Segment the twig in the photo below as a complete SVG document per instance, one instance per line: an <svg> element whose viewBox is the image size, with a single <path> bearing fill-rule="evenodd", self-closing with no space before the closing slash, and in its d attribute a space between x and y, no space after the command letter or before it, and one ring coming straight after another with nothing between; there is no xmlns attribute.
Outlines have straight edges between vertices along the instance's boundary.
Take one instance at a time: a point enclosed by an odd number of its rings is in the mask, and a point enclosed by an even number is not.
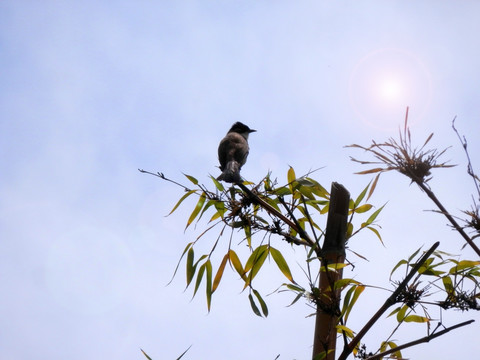
<svg viewBox="0 0 480 360"><path fill-rule="evenodd" d="M385 312L391 306L396 303L398 295L407 287L408 283L439 245L441 243L436 242L422 257L415 265L408 274L405 279L401 282L397 288L392 294L372 317L358 333L347 346L345 346L343 351L338 360L346 360L347 358L363 337L370 329L375 323Z"/></svg>
<svg viewBox="0 0 480 360"><path fill-rule="evenodd" d="M138 169L139 172L149 174L155 176L172 183L178 185L178 186L183 188L185 191L189 191L192 190L188 188L182 184L179 183L166 177L165 176L163 173L159 172L155 173L147 171L142 169Z"/></svg>
<svg viewBox="0 0 480 360"><path fill-rule="evenodd" d="M424 337L410 342L393 348L371 357L367 357L367 360L375 360L380 359L388 355L393 353L419 344L428 342L436 338L445 334L452 330L468 325L476 321L472 319L455 325L447 328L437 333L433 333Z"/></svg>
<svg viewBox="0 0 480 360"><path fill-rule="evenodd" d="M263 208L272 215L275 216L284 222L298 233L302 239L306 241L305 245L312 247L316 247L317 245L299 225L295 223L291 220L286 217L269 204L267 203L255 194L242 183L238 181L237 185L255 202Z"/></svg>
<svg viewBox="0 0 480 360"><path fill-rule="evenodd" d="M437 206L440 210L443 215L449 220L452 225L460 234L476 253L480 257L480 249L473 241L465 232L462 227L458 224L454 218L446 209L431 190L421 181L414 180L417 184L427 195Z"/></svg>
<svg viewBox="0 0 480 360"><path fill-rule="evenodd" d="M467 167L467 171L469 175L473 178L476 189L479 196L480 198L480 186L478 182L478 178L475 174L470 158L467 148L467 142L465 137L464 135L462 140L462 138L455 127L455 123L456 117L455 117L452 122L452 127L454 131L457 135L465 151L468 163Z"/></svg>

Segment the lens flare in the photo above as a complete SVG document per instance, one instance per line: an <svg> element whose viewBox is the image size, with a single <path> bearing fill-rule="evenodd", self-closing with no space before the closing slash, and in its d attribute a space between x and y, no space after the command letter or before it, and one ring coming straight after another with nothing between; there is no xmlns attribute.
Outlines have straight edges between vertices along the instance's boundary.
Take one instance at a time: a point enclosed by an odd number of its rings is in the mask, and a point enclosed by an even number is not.
<svg viewBox="0 0 480 360"><path fill-rule="evenodd" d="M351 74L349 84L349 97L350 103L358 118L369 125L381 130L389 130L397 128L402 122L404 118L406 107L410 108L412 122L419 121L425 113L430 103L432 93L431 80L428 70L418 58L407 51L396 49L382 49L370 53L358 61Z"/></svg>

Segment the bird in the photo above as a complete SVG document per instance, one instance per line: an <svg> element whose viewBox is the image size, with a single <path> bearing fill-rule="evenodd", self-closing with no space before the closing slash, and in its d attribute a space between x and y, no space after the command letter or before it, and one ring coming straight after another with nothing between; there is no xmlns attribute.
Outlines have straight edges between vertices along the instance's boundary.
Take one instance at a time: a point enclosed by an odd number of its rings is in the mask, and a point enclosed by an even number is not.
<svg viewBox="0 0 480 360"><path fill-rule="evenodd" d="M235 122L225 136L220 142L218 149L218 156L222 173L216 180L232 183L237 183L241 181L240 172L241 167L245 164L249 153L248 137L250 133L257 131L250 128L246 125L240 122Z"/></svg>

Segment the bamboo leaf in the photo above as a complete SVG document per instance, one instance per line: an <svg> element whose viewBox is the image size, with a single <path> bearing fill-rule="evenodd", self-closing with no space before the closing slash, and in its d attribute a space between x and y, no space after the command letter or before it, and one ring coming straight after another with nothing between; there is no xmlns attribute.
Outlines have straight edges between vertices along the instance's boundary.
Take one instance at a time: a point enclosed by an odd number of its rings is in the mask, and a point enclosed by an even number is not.
<svg viewBox="0 0 480 360"><path fill-rule="evenodd" d="M252 284L251 283L263 265L268 255L268 251L266 248L266 244L265 247L260 250L257 257L254 258L253 266L252 267L248 277L248 284Z"/></svg>
<svg viewBox="0 0 480 360"><path fill-rule="evenodd" d="M252 294L249 294L248 299L249 297L250 304L253 311L257 316L262 317L262 316L257 306L254 301Z"/></svg>
<svg viewBox="0 0 480 360"><path fill-rule="evenodd" d="M379 239L381 241L382 245L384 245L383 241L379 232L379 231L371 226L367 226L367 229L371 230Z"/></svg>
<svg viewBox="0 0 480 360"><path fill-rule="evenodd" d="M405 315L407 311L410 308L406 305L403 305L399 311L398 310L397 316L397 320L399 323L403 321L405 319Z"/></svg>
<svg viewBox="0 0 480 360"><path fill-rule="evenodd" d="M365 204L355 208L354 211L356 213L363 213L369 211L373 206L370 204Z"/></svg>
<svg viewBox="0 0 480 360"><path fill-rule="evenodd" d="M369 192L367 197L366 201L368 201L373 193L377 185L380 175L381 174L377 174L376 177L375 177Z"/></svg>
<svg viewBox="0 0 480 360"><path fill-rule="evenodd" d="M379 214L383 209L385 205L382 206L382 207L377 210L369 217L365 223L367 225L368 225L372 224Z"/></svg>
<svg viewBox="0 0 480 360"><path fill-rule="evenodd" d="M473 267L480 264L480 261L463 260L459 262L458 263L458 264L450 269L449 273L452 274L460 272L462 270Z"/></svg>
<svg viewBox="0 0 480 360"><path fill-rule="evenodd" d="M370 182L362 191L357 198L354 203L354 208L358 208L357 207L361 202L365 196L368 189L370 185Z"/></svg>
<svg viewBox="0 0 480 360"><path fill-rule="evenodd" d="M354 174L358 174L362 175L367 174L378 173L386 170L383 168L372 168L374 169L364 170L366 171L357 172Z"/></svg>
<svg viewBox="0 0 480 360"><path fill-rule="evenodd" d="M293 283L294 283L293 277L290 270L288 265L285 259L280 251L274 248L270 247L269 251L278 267L283 274Z"/></svg>
<svg viewBox="0 0 480 360"><path fill-rule="evenodd" d="M294 299L287 307L289 307L296 303L301 297L303 297L304 294L302 293L298 293L296 297Z"/></svg>
<svg viewBox="0 0 480 360"><path fill-rule="evenodd" d="M199 199L199 200L196 205L187 222L185 229L187 229L198 215L200 212L205 202L206 198L206 197L205 193L202 193L202 194Z"/></svg>
<svg viewBox="0 0 480 360"><path fill-rule="evenodd" d="M291 167L290 167L287 174L288 183L291 184L295 181L296 177L294 169Z"/></svg>
<svg viewBox="0 0 480 360"><path fill-rule="evenodd" d="M350 221L347 225L346 237L347 241L352 235L353 231L354 228L352 223Z"/></svg>
<svg viewBox="0 0 480 360"><path fill-rule="evenodd" d="M245 280L245 271L237 254L233 250L229 250L228 254L230 263L241 277Z"/></svg>
<svg viewBox="0 0 480 360"><path fill-rule="evenodd" d="M204 273L206 268L206 263L203 263L200 267L198 272L194 291L192 298L194 298L199 287L203 278Z"/></svg>
<svg viewBox="0 0 480 360"><path fill-rule="evenodd" d="M254 289L253 288L253 292L254 294L257 298L261 306L262 312L265 318L266 317L268 316L268 308L265 302L258 291Z"/></svg>
<svg viewBox="0 0 480 360"><path fill-rule="evenodd" d="M195 185L198 185L198 181L195 177L185 174L184 174L187 178L188 179Z"/></svg>
<svg viewBox="0 0 480 360"><path fill-rule="evenodd" d="M192 346L191 344L176 360L180 360L189 350Z"/></svg>
<svg viewBox="0 0 480 360"><path fill-rule="evenodd" d="M181 197L179 201L178 201L174 207L167 216L171 215L179 206L187 197L196 192L196 190L191 190L189 191Z"/></svg>
<svg viewBox="0 0 480 360"><path fill-rule="evenodd" d="M351 288L354 289L352 298L351 299L346 309L344 318L344 322L346 323L348 319L350 313L353 308L353 307L361 294L365 289L365 286L363 285L358 285L354 287Z"/></svg>
<svg viewBox="0 0 480 360"><path fill-rule="evenodd" d="M339 325L336 325L337 332L340 333L344 334L349 338L353 338L354 336L354 331L349 328L343 325L337 324Z"/></svg>
<svg viewBox="0 0 480 360"><path fill-rule="evenodd" d="M223 275L226 264L229 258L229 254L227 252L223 258L223 259L218 269L215 277L213 282L212 289L212 294L216 290L220 282Z"/></svg>
<svg viewBox="0 0 480 360"><path fill-rule="evenodd" d="M425 323L431 321L428 318L417 315L409 315L404 318L405 323L406 322L410 322Z"/></svg>
<svg viewBox="0 0 480 360"><path fill-rule="evenodd" d="M415 258L418 253L421 249L421 247L419 248L411 255L410 256L408 259L408 262L411 262L413 258Z"/></svg>
<svg viewBox="0 0 480 360"><path fill-rule="evenodd" d="M402 265L407 264L407 261L403 259L399 261L392 270L390 274L390 279L391 277L396 270Z"/></svg>
<svg viewBox="0 0 480 360"><path fill-rule="evenodd" d="M195 272L196 266L193 265L194 257L194 252L193 247L191 247L188 252L186 264L186 286L188 287L192 280Z"/></svg>
<svg viewBox="0 0 480 360"><path fill-rule="evenodd" d="M173 280L177 272L180 265L181 261L185 255L187 253L194 243L195 242L192 242L188 243L183 252L177 264L173 275L171 280L167 283L170 284Z"/></svg>
<svg viewBox="0 0 480 360"><path fill-rule="evenodd" d="M215 187L221 192L225 191L224 190L224 187L222 183L217 180L217 179L212 176L210 176L210 177L214 183Z"/></svg>
<svg viewBox="0 0 480 360"><path fill-rule="evenodd" d="M447 294L451 294L455 292L452 280L449 276L445 276L441 278L444 285L445 291L446 289Z"/></svg>
<svg viewBox="0 0 480 360"><path fill-rule="evenodd" d="M208 311L210 311L211 305L211 299L213 291L212 290L212 265L210 260L209 258L206 262L206 289L207 307Z"/></svg>
<svg viewBox="0 0 480 360"><path fill-rule="evenodd" d="M153 360L142 350L144 349L140 349L143 354L148 360Z"/></svg>

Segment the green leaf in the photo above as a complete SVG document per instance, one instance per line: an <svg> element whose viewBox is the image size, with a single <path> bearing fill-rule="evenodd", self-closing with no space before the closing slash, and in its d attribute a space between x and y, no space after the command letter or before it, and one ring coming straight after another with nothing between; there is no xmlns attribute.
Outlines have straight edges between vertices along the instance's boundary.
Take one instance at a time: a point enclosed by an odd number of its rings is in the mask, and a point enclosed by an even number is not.
<svg viewBox="0 0 480 360"><path fill-rule="evenodd" d="M458 263L458 264L450 269L449 273L452 274L454 274L460 272L460 271L465 269L474 267L480 264L480 261L473 261L467 260L463 260L459 262Z"/></svg>
<svg viewBox="0 0 480 360"><path fill-rule="evenodd" d="M355 201L354 204L354 208L357 208L358 206L361 202L365 196L368 189L370 185L370 182L363 190L359 195Z"/></svg>
<svg viewBox="0 0 480 360"><path fill-rule="evenodd" d="M349 328L343 325L338 324L336 325L337 333L345 334L348 338L353 338L354 336L354 331Z"/></svg>
<svg viewBox="0 0 480 360"><path fill-rule="evenodd" d="M296 178L295 172L293 168L291 167L290 167L287 173L287 177L288 183L290 190L293 194L293 184Z"/></svg>
<svg viewBox="0 0 480 360"><path fill-rule="evenodd" d="M200 212L205 202L206 198L206 197L205 193L202 193L202 194L199 199L199 200L196 205L187 222L185 229L187 229L198 215Z"/></svg>
<svg viewBox="0 0 480 360"><path fill-rule="evenodd" d="M227 252L223 258L221 263L218 269L215 277L213 282L212 289L212 294L216 290L220 282L223 275L226 264L229 258L229 254Z"/></svg>
<svg viewBox="0 0 480 360"><path fill-rule="evenodd" d="M253 292L254 294L257 298L261 306L262 312L265 318L266 317L268 316L268 308L266 304L260 294L257 290L253 289Z"/></svg>
<svg viewBox="0 0 480 360"><path fill-rule="evenodd" d="M369 211L373 206L370 204L364 204L354 209L354 212L357 213L363 213Z"/></svg>
<svg viewBox="0 0 480 360"><path fill-rule="evenodd" d="M184 174L193 184L198 185L198 181L195 177L185 174Z"/></svg>
<svg viewBox="0 0 480 360"><path fill-rule="evenodd" d="M410 322L425 323L431 321L428 318L417 315L409 315L404 318L405 323L406 322Z"/></svg>
<svg viewBox="0 0 480 360"><path fill-rule="evenodd" d="M403 305L399 311L398 310L397 316L397 320L398 322L402 322L405 318L405 315L407 311L409 308L407 305Z"/></svg>
<svg viewBox="0 0 480 360"><path fill-rule="evenodd" d="M402 359L403 358L400 351L398 350L393 353L393 357L398 359ZM392 349L394 349L398 347L396 343L392 341L390 341L386 344Z"/></svg>
<svg viewBox="0 0 480 360"><path fill-rule="evenodd" d="M210 259L206 261L206 289L207 307L208 311L210 311L211 305L211 299L213 291L212 290L212 265Z"/></svg>
<svg viewBox="0 0 480 360"><path fill-rule="evenodd" d="M189 350L192 346L191 344L176 360L180 360Z"/></svg>
<svg viewBox="0 0 480 360"><path fill-rule="evenodd" d="M201 265L197 274L197 277L194 292L192 296L192 298L194 298L201 282L206 268L206 263L205 263Z"/></svg>
<svg viewBox="0 0 480 360"><path fill-rule="evenodd" d="M196 190L191 190L187 192L187 193L183 195L174 207L167 216L171 215L179 206L187 197L196 192Z"/></svg>
<svg viewBox="0 0 480 360"><path fill-rule="evenodd" d="M244 271L247 273L250 271L253 266L254 262L259 256L259 254L267 249L267 245L262 245L254 249L252 253L247 260Z"/></svg>
<svg viewBox="0 0 480 360"><path fill-rule="evenodd" d="M296 303L300 298L304 296L304 294L302 293L298 293L294 299L287 307L289 307Z"/></svg>
<svg viewBox="0 0 480 360"><path fill-rule="evenodd" d="M372 224L379 214L383 209L385 205L382 206L382 207L377 210L369 217L365 223L368 225Z"/></svg>
<svg viewBox="0 0 480 360"><path fill-rule="evenodd" d="M196 266L193 265L194 257L194 252L193 247L191 247L188 252L186 264L186 281L187 285L186 286L188 287L192 280L196 269Z"/></svg>
<svg viewBox="0 0 480 360"><path fill-rule="evenodd" d="M287 263L285 259L280 251L272 247L270 247L269 251L278 267L283 274L284 274L293 284L294 282L291 272Z"/></svg>
<svg viewBox="0 0 480 360"><path fill-rule="evenodd" d="M229 250L228 254L230 263L241 277L242 277L242 279L246 280L245 275L246 271L245 271L237 254L233 250Z"/></svg>
<svg viewBox="0 0 480 360"><path fill-rule="evenodd" d="M215 178L212 176L210 176L210 177L214 183L215 187L221 192L225 191L224 190L224 187L221 182L220 182Z"/></svg>
<svg viewBox="0 0 480 360"><path fill-rule="evenodd" d="M188 243L183 252L177 264L173 275L171 280L170 280L168 284L170 284L175 276L177 272L180 265L181 261L185 255L187 253L194 243L195 242L191 242L189 243Z"/></svg>
<svg viewBox="0 0 480 360"><path fill-rule="evenodd" d="M299 189L298 189L301 194L305 197L311 200L314 200L315 198L314 194L313 193L313 189L310 187L302 185L300 185Z"/></svg>
<svg viewBox="0 0 480 360"><path fill-rule="evenodd" d="M148 360L153 360L142 350L144 349L140 349L143 354Z"/></svg>
<svg viewBox="0 0 480 360"><path fill-rule="evenodd" d="M365 286L363 285L358 285L352 288L354 289L354 290L352 299L350 301L346 309L345 314L344 320L346 324L350 313L353 308L353 307L361 294L365 289Z"/></svg>
<svg viewBox="0 0 480 360"><path fill-rule="evenodd" d="M322 360L326 358L327 354L327 352L326 351L322 351L324 352L319 353L314 356L312 360ZM328 350L328 354L329 353L333 351L334 350Z"/></svg>
<svg viewBox="0 0 480 360"><path fill-rule="evenodd" d="M396 270L402 265L407 264L407 261L403 259L401 260L395 265L390 274L390 279L391 277Z"/></svg>
<svg viewBox="0 0 480 360"><path fill-rule="evenodd" d="M371 230L379 239L382 244L383 245L384 245L383 241L379 232L379 231L371 226L367 226L367 229Z"/></svg>
<svg viewBox="0 0 480 360"><path fill-rule="evenodd" d="M423 247L418 248L411 256L410 254L410 257L408 259L409 264L411 262L413 258L415 258L418 253L421 249Z"/></svg>
<svg viewBox="0 0 480 360"><path fill-rule="evenodd" d="M281 212L280 208L279 207L277 202L278 200L276 201L273 199L269 197L265 197L261 199L265 200L264 201L273 207L278 211Z"/></svg>
<svg viewBox="0 0 480 360"><path fill-rule="evenodd" d="M353 231L354 228L352 223L350 221L347 225L346 237L347 241L352 235Z"/></svg>
<svg viewBox="0 0 480 360"><path fill-rule="evenodd" d="M277 189L275 189L274 194L278 196L283 196L290 195L292 193L290 189L289 188L284 186Z"/></svg>
<svg viewBox="0 0 480 360"><path fill-rule="evenodd" d="M261 268L265 261L268 255L268 250L266 245L263 245L256 249L260 249L254 256L255 250L247 261L246 265L245 270L247 270L247 266L249 265L250 259L253 255L251 271L248 276L248 281L245 285L245 286L250 285L253 280Z"/></svg>
<svg viewBox="0 0 480 360"><path fill-rule="evenodd" d="M389 317L393 315L398 313L401 309L401 307L398 307L392 311L387 317Z"/></svg>
<svg viewBox="0 0 480 360"><path fill-rule="evenodd" d="M249 248L251 248L251 227L249 223L245 223L243 226L243 227Z"/></svg>
<svg viewBox="0 0 480 360"><path fill-rule="evenodd" d="M262 316L257 306L254 301L252 294L249 294L248 299L249 297L250 304L253 311L257 316L262 317Z"/></svg>
<svg viewBox="0 0 480 360"><path fill-rule="evenodd" d="M446 289L447 294L451 294L455 292L452 280L449 276L445 276L441 278L444 285L445 291Z"/></svg>

